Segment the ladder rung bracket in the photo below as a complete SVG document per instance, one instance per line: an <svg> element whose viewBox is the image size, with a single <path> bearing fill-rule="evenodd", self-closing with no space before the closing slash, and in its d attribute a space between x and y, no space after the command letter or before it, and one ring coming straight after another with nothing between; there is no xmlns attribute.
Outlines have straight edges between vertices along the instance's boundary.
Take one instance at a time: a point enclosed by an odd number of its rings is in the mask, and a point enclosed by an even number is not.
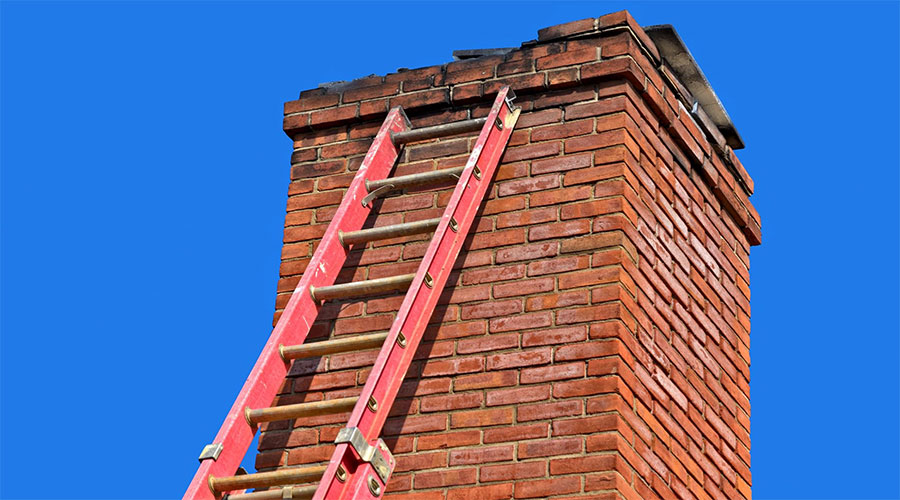
<svg viewBox="0 0 900 500"><path fill-rule="evenodd" d="M348 443L354 449L361 460L372 465L382 482L386 484L396 464L395 460L384 442L380 438L373 444L367 443L359 429L352 427L348 427L340 430L335 440L335 444Z"/></svg>
<svg viewBox="0 0 900 500"><path fill-rule="evenodd" d="M310 287L310 294L315 301L320 301L351 298L357 298L385 293L395 291L401 291L407 289L415 277L415 274L408 274L347 283L317 288L315 287Z"/></svg>
<svg viewBox="0 0 900 500"><path fill-rule="evenodd" d="M421 141L476 131L482 129L487 117L473 119L409 130L392 134L393 143L398 146L413 142Z"/></svg>
<svg viewBox="0 0 900 500"><path fill-rule="evenodd" d="M303 344L319 312L320 306L309 293L310 288L328 287L334 283L350 252L339 241L339 232L345 233L361 229L371 211L370 207L363 206L360 202L367 194L365 179L385 179L393 168L398 156L399 148L392 143L391 134L410 129L409 122L401 108L397 107L390 111L358 170L310 262L241 390L212 443L223 443L222 451L215 460L207 459L202 461L184 496L185 499L209 500L214 498L207 486L207 478L232 475L240 465L254 437L255 429L247 424L244 413L246 408L262 408L272 403L288 372L289 364L279 356L279 346Z"/></svg>
<svg viewBox="0 0 900 500"><path fill-rule="evenodd" d="M296 500L307 500L312 499L316 490L316 485L308 486L286 486L280 489L267 490L248 493L230 494L226 496L224 500L283 500L287 499Z"/></svg>
<svg viewBox="0 0 900 500"><path fill-rule="evenodd" d="M513 108L510 101L514 96L508 87L503 87L498 94L444 213L419 267L416 276L397 314L396 318L347 424L348 428L357 428L367 443L378 437L431 316L480 205L483 200L519 115L519 110ZM342 443L337 446L317 491L315 499L351 498L354 493L379 484L372 465L358 460L348 443ZM339 480L339 471L343 471L344 480ZM430 277L430 283L426 285L426 277ZM405 342L397 342L401 335ZM450 229L452 220L456 229Z"/></svg>
<svg viewBox="0 0 900 500"><path fill-rule="evenodd" d="M217 495L231 491L244 490L251 488L263 488L308 483L319 480L327 468L323 466L312 466L310 467L287 468L274 471L223 477L210 476L207 482L208 488L207 492Z"/></svg>
<svg viewBox="0 0 900 500"><path fill-rule="evenodd" d="M292 346L280 346L280 352L281 356L285 361L290 360L308 358L361 350L370 349L382 346L384 341L387 336L387 332L375 334L361 335L352 337L335 339Z"/></svg>
<svg viewBox="0 0 900 500"><path fill-rule="evenodd" d="M340 241L346 246L356 245L373 241L425 233L433 231L439 224L441 218L435 218L418 221L387 226L377 227L344 233L339 234Z"/></svg>
<svg viewBox="0 0 900 500"><path fill-rule="evenodd" d="M254 425L264 422L343 413L352 410L357 401L358 397L348 397L336 399L255 409L246 408L244 414L249 425Z"/></svg>
<svg viewBox="0 0 900 500"><path fill-rule="evenodd" d="M367 180L366 184L369 191L373 193L377 190L390 185L390 190L381 191L383 193L396 190L427 186L432 186L458 180L464 168L464 167L449 168L424 172L379 180Z"/></svg>

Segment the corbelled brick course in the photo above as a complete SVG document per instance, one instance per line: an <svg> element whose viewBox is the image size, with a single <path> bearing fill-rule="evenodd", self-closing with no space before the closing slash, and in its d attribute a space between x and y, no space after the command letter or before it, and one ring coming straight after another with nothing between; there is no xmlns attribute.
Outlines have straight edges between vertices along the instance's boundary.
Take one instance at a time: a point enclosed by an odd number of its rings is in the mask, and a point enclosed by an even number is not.
<svg viewBox="0 0 900 500"><path fill-rule="evenodd" d="M284 129L294 141L276 321L390 106L402 105L415 128L485 115L500 86L512 85L523 112L500 167L382 433L398 460L388 491L391 498L443 499L482 498L643 498L750 499L749 376L749 250L760 241L760 217L748 200L754 183L720 133L665 64L652 41L625 11L542 29L538 40L510 53L401 72L303 92L300 99L285 104ZM357 395L377 354L376 350L295 362L278 398L279 405ZM348 414L263 424L256 466L260 470L329 460L335 435ZM368 300L327 303L310 333L315 338L388 330L403 296L386 296ZM430 234L376 242L352 254L338 282L415 272ZM377 202L369 227L438 217L451 192L450 187L399 194ZM394 173L398 175L463 165L475 139L470 136L408 145Z"/></svg>

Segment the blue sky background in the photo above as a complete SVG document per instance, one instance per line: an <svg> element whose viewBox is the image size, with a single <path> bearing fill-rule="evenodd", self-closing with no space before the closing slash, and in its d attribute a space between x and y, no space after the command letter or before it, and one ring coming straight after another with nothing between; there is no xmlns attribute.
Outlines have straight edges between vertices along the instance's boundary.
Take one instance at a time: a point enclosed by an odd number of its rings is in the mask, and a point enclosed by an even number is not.
<svg viewBox="0 0 900 500"><path fill-rule="evenodd" d="M763 244L752 252L752 467L755 498L898 498L898 183L898 3L649 3L645 2L386 4L195 2L1 2L0 7L0 167L0 285L0 452L0 498L172 498L181 496L197 465L196 456L215 433L269 333L277 280L291 143L281 131L282 103L319 83L447 62L453 49L513 46L536 37L539 28L628 8L641 25L673 24L698 60L749 146L739 154L757 183L753 201L763 217Z"/></svg>

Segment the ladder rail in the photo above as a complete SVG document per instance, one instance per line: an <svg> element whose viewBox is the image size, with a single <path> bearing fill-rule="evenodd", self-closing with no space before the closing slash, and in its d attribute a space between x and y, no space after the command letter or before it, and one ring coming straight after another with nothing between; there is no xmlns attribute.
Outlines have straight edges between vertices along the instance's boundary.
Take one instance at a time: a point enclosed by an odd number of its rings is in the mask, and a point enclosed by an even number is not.
<svg viewBox="0 0 900 500"><path fill-rule="evenodd" d="M237 470L256 432L256 426L250 427L244 417L245 408L260 408L270 406L288 372L290 364L279 356L279 345L303 344L321 306L317 304L309 292L310 286L321 287L333 285L350 251L340 241L339 234L361 229L372 207L359 203L367 194L365 179L383 179L392 171L401 146L395 146L390 136L410 129L410 123L400 107L395 107L388 114L336 212L307 268L284 310L213 442L219 450L213 457L203 459L185 494L184 499L208 500L216 498L209 486L209 478L231 475Z"/></svg>
<svg viewBox="0 0 900 500"><path fill-rule="evenodd" d="M514 109L510 101L514 97L508 86L499 92L453 193L411 285L347 424L347 429L358 429L365 441L374 446L381 444L378 439L386 419L441 293L489 186L519 115L519 109ZM388 480L379 475L372 463L360 460L358 453L348 442L338 443L313 500L351 499L364 492L359 498L382 497Z"/></svg>

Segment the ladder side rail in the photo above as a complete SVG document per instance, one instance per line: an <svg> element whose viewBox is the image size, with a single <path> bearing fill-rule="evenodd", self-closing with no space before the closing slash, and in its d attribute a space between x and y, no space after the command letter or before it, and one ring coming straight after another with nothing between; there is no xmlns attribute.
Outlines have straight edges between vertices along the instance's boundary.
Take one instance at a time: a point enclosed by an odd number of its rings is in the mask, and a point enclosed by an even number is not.
<svg viewBox="0 0 900 500"><path fill-rule="evenodd" d="M365 207L361 202L367 193L365 179L383 179L390 173L397 159L400 148L393 144L390 134L410 130L410 123L400 107L395 107L389 113L374 140L300 281L297 286L213 442L223 445L218 457L203 460L184 495L184 499L211 499L215 498L207 483L209 476L220 477L234 474L249 448L257 428L249 425L244 415L245 408L262 408L270 406L288 373L290 363L283 360L279 354L279 346L303 344L321 307L309 293L310 286L319 287L333 285L349 253L339 240L339 233L360 230L371 211L371 205Z"/></svg>
<svg viewBox="0 0 900 500"><path fill-rule="evenodd" d="M440 223L421 263L409 291L400 307L396 318L348 422L347 428L357 427L370 445L377 446L380 433L441 293L489 186L519 115L519 110L513 108L510 102L512 94L507 86L500 91L441 219ZM313 500L364 498L380 498L384 493L386 481L381 481L372 464L361 461L348 442L337 445ZM346 472L344 482L338 479L339 466ZM405 338L405 346L401 346L397 337L402 333ZM374 398L378 409L371 411L370 398ZM373 494L372 481L377 482L377 494ZM425 284L427 274L432 280L430 287ZM450 228L452 218L457 228L456 232ZM497 127L496 123L503 123L502 129Z"/></svg>

